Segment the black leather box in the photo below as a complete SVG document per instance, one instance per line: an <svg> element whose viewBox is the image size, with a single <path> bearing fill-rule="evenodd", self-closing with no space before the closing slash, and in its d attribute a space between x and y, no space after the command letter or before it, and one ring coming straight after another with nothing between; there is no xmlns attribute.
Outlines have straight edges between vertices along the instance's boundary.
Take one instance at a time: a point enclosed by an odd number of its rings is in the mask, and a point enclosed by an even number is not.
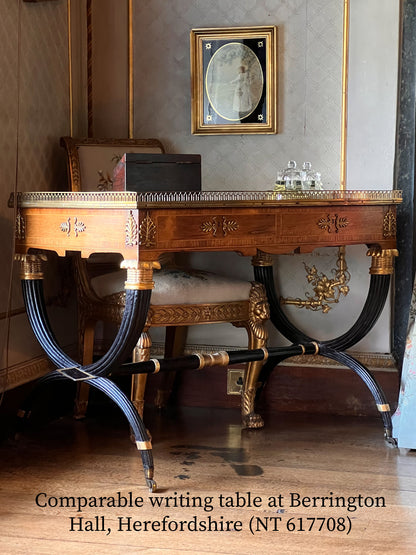
<svg viewBox="0 0 416 555"><path fill-rule="evenodd" d="M159 154L125 153L113 172L113 191L149 192L164 191L201 191L201 156L197 154Z"/></svg>

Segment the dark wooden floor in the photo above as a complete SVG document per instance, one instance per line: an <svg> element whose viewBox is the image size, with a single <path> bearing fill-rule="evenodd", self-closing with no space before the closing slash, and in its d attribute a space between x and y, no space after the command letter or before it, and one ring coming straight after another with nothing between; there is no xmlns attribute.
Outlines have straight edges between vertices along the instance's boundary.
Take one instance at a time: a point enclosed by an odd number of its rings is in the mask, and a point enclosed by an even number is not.
<svg viewBox="0 0 416 555"><path fill-rule="evenodd" d="M310 415L290 413L274 415L267 420L265 430L241 431L238 411L233 409L183 409L161 414L148 412L146 422L152 433L158 496L167 507L152 507L152 495L146 489L140 461L123 418L109 407L91 414L84 422L76 422L69 416L31 426L18 441L9 439L0 444L0 551L5 554L50 553L146 553L150 554L203 553L245 554L356 553L416 553L416 452L405 454L384 444L381 420L375 418ZM89 504L98 502L98 497L117 498L132 496L139 506L119 507L114 506L74 508L55 506L63 497L87 498ZM333 504L349 503L351 507L322 507L322 500L316 499L316 507L310 506L313 498L329 497ZM230 528L222 531L191 531L194 525ZM38 493L41 506L35 504ZM155 529L137 530L139 526Z"/></svg>

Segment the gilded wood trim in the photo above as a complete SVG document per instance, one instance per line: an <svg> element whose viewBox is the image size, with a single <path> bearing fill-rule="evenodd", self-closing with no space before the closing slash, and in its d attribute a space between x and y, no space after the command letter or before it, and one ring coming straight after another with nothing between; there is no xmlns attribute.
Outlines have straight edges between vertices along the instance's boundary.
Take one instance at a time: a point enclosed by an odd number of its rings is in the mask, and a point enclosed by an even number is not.
<svg viewBox="0 0 416 555"><path fill-rule="evenodd" d="M113 147L139 148L141 147L154 149L164 153L164 148L161 142L156 139L134 139L130 138L124 139L102 138L77 138L65 136L61 138L60 143L62 147L66 150L67 156L67 161L69 188L73 192L81 192L85 194L82 190L80 163L79 157L78 148L82 146L100 146Z"/></svg>
<svg viewBox="0 0 416 555"><path fill-rule="evenodd" d="M249 317L249 300L222 303L207 303L183 305L151 305L149 310L147 322L147 326L159 327L179 325L191 325L209 323L232 322L248 321ZM121 321L121 316L124 309L125 295L124 291L103 298L101 303L92 302L90 306L85 306L85 311L92 320L101 318L106 319L110 318L117 322Z"/></svg>
<svg viewBox="0 0 416 555"><path fill-rule="evenodd" d="M68 58L68 89L69 97L68 101L69 105L69 119L70 135L73 136L73 82L72 59L72 42L71 19L71 0L67 0L67 32L68 40L67 38Z"/></svg>
<svg viewBox="0 0 416 555"><path fill-rule="evenodd" d="M248 320L249 316L249 302L248 301L241 301L222 303L206 303L187 305L151 305L149 312L149 320L152 326L181 325L190 325L219 322L236 322L242 320Z"/></svg>
<svg viewBox="0 0 416 555"><path fill-rule="evenodd" d="M128 137L133 139L134 133L134 60L133 37L133 4L132 0L128 0Z"/></svg>
<svg viewBox="0 0 416 555"><path fill-rule="evenodd" d="M346 169L347 144L348 112L348 76L349 54L349 37L350 9L349 0L344 0L343 21L343 40L342 63L342 94L341 117L341 153L340 176L340 190L346 190Z"/></svg>
<svg viewBox="0 0 416 555"><path fill-rule="evenodd" d="M92 0L86 0L86 8L87 30L87 106L88 130L87 132L90 138L93 134L93 86L92 63L92 44L93 40L92 31Z"/></svg>

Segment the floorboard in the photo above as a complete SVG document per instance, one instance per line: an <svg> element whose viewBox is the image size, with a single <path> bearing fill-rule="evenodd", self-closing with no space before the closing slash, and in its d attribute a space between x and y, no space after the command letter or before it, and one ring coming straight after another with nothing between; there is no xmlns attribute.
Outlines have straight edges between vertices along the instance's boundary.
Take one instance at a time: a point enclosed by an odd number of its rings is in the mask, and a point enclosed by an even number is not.
<svg viewBox="0 0 416 555"><path fill-rule="evenodd" d="M0 444L0 551L5 554L79 553L214 554L382 553L416 553L416 452L405 453L385 445L380 418L331 416L286 413L269 415L264 430L240 430L238 409L181 408L162 413L146 412L146 423L152 434L158 492L150 495L145 485L140 459L129 437L129 430L121 415L112 409L100 410L80 423L67 416L48 422L35 423L16 439L9 439ZM97 505L103 496L102 506L73 507L60 504L61 496ZM138 506L115 507L112 499L131 496ZM152 507L152 499L157 497L162 507ZM44 507L35 504L38 493L40 500Z"/></svg>

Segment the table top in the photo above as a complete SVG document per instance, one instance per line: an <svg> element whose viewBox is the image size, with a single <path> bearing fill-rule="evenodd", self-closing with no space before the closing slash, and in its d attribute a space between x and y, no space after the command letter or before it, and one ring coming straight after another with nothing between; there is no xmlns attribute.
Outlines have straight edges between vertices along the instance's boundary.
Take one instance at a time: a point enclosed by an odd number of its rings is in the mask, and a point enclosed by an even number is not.
<svg viewBox="0 0 416 555"><path fill-rule="evenodd" d="M19 193L16 226L16 252L23 253L33 248L52 250L63 256L74 250L86 257L95 252L118 252L126 259L156 260L163 252L232 251L245 255L254 255L260 250L274 254L297 252L309 252L319 247L361 244L377 245L382 249L393 249L396 245L396 207L402 200L402 191L354 191L326 190L275 193L271 191L226 191L154 193L116 192L31 192Z"/></svg>

